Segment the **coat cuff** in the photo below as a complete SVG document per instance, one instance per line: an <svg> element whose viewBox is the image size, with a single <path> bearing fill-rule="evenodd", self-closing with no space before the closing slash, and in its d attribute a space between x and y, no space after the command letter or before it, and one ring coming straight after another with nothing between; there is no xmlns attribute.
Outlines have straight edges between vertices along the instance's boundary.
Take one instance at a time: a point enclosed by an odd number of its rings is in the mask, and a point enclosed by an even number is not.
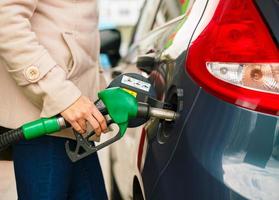
<svg viewBox="0 0 279 200"><path fill-rule="evenodd" d="M41 117L51 117L56 115L60 113L66 109L80 98L81 94L81 91L70 81L66 79L66 75L62 68L58 66L57 66L51 70L46 76L38 82L39 86L43 91L45 95L43 97L43 106L41 114Z"/></svg>
<svg viewBox="0 0 279 200"><path fill-rule="evenodd" d="M48 53L46 50L45 50L41 56L36 60L31 63L33 64L28 64L28 65L16 70L8 70L16 81L19 86L25 86L32 83L35 83L42 79L50 70L56 66L56 63Z"/></svg>

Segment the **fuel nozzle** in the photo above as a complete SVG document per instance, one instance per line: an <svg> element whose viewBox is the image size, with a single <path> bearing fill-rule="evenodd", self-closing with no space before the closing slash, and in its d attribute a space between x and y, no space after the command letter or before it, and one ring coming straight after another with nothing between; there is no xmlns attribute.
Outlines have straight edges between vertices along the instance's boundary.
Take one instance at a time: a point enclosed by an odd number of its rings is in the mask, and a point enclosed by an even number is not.
<svg viewBox="0 0 279 200"><path fill-rule="evenodd" d="M174 121L178 116L178 115L175 111L168 109L152 107L145 103L140 103L139 101L138 106L138 116L140 117L147 118L154 117L160 119L162 119L168 121Z"/></svg>

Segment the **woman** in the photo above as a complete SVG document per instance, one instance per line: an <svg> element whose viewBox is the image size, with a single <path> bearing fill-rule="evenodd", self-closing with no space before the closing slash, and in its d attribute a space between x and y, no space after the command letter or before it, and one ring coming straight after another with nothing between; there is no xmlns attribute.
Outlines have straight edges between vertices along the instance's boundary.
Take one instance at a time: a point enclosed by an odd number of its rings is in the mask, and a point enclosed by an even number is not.
<svg viewBox="0 0 279 200"><path fill-rule="evenodd" d="M99 48L99 42L97 0L0 0L0 89L1 93L0 104L0 126L12 129L16 128L27 122L34 120L40 117L49 117L60 114L80 133L86 133L87 122L99 135L107 129L105 119L97 109L92 102L96 97L97 92L102 86L102 77L98 66ZM53 199L57 200L70 199L107 199L103 180L98 159L96 154L88 157L76 163L70 163L63 146L67 138L73 138L73 134L68 130L53 135L57 137L48 136L28 142L22 142L14 146L13 155L18 195L19 199L28 200L33 200Z"/></svg>

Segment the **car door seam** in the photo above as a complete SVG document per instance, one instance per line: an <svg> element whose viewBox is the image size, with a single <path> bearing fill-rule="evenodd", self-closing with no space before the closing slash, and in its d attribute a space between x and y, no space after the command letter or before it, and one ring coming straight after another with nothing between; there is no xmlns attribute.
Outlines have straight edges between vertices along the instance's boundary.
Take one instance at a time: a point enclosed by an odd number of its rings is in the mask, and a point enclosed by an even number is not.
<svg viewBox="0 0 279 200"><path fill-rule="evenodd" d="M183 130L186 125L191 114L194 108L199 96L200 96L201 90L201 88L199 88L199 89L196 96L190 109L186 117L182 127L180 133L178 137L178 139L174 147L169 160L168 160L166 164L163 168L159 174L158 178L157 179L151 192L151 200L152 198L152 197L154 193L155 188L156 188L161 177L165 171L168 167L172 160L176 151L178 145L180 141L180 139L182 135Z"/></svg>
<svg viewBox="0 0 279 200"><path fill-rule="evenodd" d="M154 191L156 188L162 175L164 174L165 170L166 170L173 159L175 153L178 145L180 141L180 139L182 135L183 130L190 116L191 112L192 112L196 102L201 92L201 88L199 88L199 90L194 100L193 104L188 113L186 117L180 133L178 137L178 139L172 152L170 158L159 174L158 178L157 178L153 187L151 191L151 200L154 194ZM199 20L194 30L193 31L192 35L189 41L188 45L186 49L189 49L189 47L193 38L194 35L202 19L207 7L209 0L207 0L207 1L204 8ZM186 59L188 54L187 52Z"/></svg>

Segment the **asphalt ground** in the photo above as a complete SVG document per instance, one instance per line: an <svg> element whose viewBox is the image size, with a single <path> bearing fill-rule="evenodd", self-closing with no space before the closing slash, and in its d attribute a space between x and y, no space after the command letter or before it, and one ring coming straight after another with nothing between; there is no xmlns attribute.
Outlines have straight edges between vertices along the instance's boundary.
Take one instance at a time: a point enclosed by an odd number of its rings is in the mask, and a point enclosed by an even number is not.
<svg viewBox="0 0 279 200"><path fill-rule="evenodd" d="M0 200L15 200L17 199L16 184L15 180L14 173L13 163L10 161L0 161Z"/></svg>

